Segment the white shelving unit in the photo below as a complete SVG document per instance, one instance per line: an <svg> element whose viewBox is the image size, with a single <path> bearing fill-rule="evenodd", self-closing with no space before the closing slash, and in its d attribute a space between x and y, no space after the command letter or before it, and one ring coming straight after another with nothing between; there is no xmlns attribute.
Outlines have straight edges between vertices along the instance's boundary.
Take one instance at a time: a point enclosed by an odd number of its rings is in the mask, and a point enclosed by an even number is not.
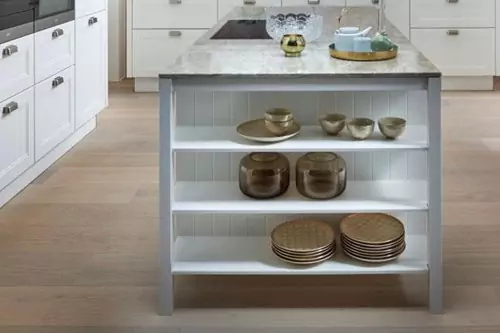
<svg viewBox="0 0 500 333"><path fill-rule="evenodd" d="M161 314L170 314L174 311L173 288L173 276L179 275L330 275L427 273L429 277L429 306L432 313L442 312L441 204L441 77L424 75L404 77L336 78L325 84L324 80L286 78L275 84L265 78L240 78L204 80L195 78L160 77L160 126L161 130L160 185L161 228L160 247L161 271L160 310ZM189 110L194 94L206 94L215 98L213 92L255 92L276 91L349 93L363 92L360 97L378 104L375 97L365 94L385 92L396 102L405 96L401 105L408 105L411 98L406 95L392 95L396 89L398 93L415 90L424 91L425 100L415 102L427 111L425 124L410 125L403 138L393 141L384 140L379 134L367 141L354 141L345 137L335 138L325 137L318 126L304 126L300 135L288 141L268 145L258 144L239 138L233 125L219 127L182 120L193 118L197 114L213 124L214 114L207 115L199 110ZM226 214L250 217L260 215L273 216L278 215L341 214L358 212L384 212L396 214L423 214L422 224L427 223L426 234L407 234L407 250L396 261L381 265L364 264L344 257L338 241L337 255L331 260L313 267L297 268L282 262L272 254L268 236L246 235L203 236L199 234L179 235L175 222L178 215L210 214L217 216ZM329 151L351 154L356 161L353 166L359 170L370 168L372 180L348 179L346 192L337 198L325 201L315 201L299 196L292 182L286 195L270 200L253 200L240 193L237 182L228 175L227 180L214 179L206 182L196 176L186 180L178 176L193 166L179 155L189 153L197 171L210 167L213 177L218 159L227 159L225 173L233 173L238 167L237 163L229 163L231 159L237 161L241 154L254 151L276 151L290 154L314 151ZM424 168L422 180L408 177L408 169L415 165L409 157L414 152L422 153L416 168ZM377 167L406 172L402 177L397 173L388 179L381 177L383 170L374 175L375 161L387 159L387 163L377 163ZM386 157L401 153L405 157L403 165L397 165L401 160ZM215 104L214 100L204 100L200 107ZM373 116L384 116L383 112L373 111ZM251 111L245 112L249 118L254 116ZM317 114L309 114L311 119L317 119ZM219 223L215 217L212 224Z"/></svg>

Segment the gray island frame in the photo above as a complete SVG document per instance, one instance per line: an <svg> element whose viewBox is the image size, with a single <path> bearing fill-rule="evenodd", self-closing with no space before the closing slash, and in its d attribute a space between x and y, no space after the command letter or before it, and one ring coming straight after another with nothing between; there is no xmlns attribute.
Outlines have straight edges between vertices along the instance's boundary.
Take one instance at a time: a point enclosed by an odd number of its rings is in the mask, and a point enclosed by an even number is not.
<svg viewBox="0 0 500 333"><path fill-rule="evenodd" d="M432 313L441 313L443 309L442 254L441 242L442 236L442 174L441 121L441 72L411 44L390 22L386 22L388 35L401 47L397 59L378 62L351 62L330 58L328 51L341 7L303 7L304 12L314 11L324 17L324 27L322 36L318 41L308 44L302 56L297 58L285 58L277 42L270 40L214 40L210 39L228 19L265 19L266 8L253 7L251 12L242 7L237 7L202 37L164 73L160 74L160 247L159 264L160 268L159 311L160 315L172 315L174 306L175 245L174 222L175 208L175 172L174 168L176 145L176 113L183 111L176 109L176 94L186 91L223 92L237 91L322 92L332 92L411 91L416 90L427 91L427 145L424 149L427 153L427 201L425 210L427 214L427 263L425 271L428 275L429 287L429 308ZM344 25L377 26L377 12L375 8L367 7L354 8ZM402 274L405 270L384 271L363 267L363 272L354 274ZM259 150L256 146L245 147L233 151L244 151ZM299 7L282 7L282 12L297 11ZM336 151L335 141L331 142L331 150ZM357 142L353 142L353 151L357 151ZM299 269L298 275L306 273ZM337 273L331 274L351 274L343 272ZM277 152L280 146L276 145Z"/></svg>

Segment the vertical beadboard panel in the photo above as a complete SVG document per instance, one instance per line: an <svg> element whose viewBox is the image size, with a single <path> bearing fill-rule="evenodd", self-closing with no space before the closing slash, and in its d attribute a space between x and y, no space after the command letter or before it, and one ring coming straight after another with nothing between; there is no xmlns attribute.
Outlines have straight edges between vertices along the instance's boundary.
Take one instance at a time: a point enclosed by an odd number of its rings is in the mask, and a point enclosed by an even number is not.
<svg viewBox="0 0 500 333"><path fill-rule="evenodd" d="M318 125L318 116L327 113L343 113L350 119L354 117L368 117L376 120L382 117L392 115L406 118L410 125L427 125L425 93L419 92L402 93L372 92L340 92L336 93L328 92L313 93L309 92L281 92L277 93L265 92L248 92L184 93L177 95L177 124L185 126L235 126L246 120L262 117L265 110L272 107L285 107L292 110L297 120L303 125ZM372 153L340 153L348 165L348 180L427 179L427 152L374 152ZM287 220L300 218L296 215L236 215L214 214L186 215L176 215L176 229L178 235L191 235L204 236L211 235L256 236L269 234L275 226ZM242 153L177 153L176 158L176 174L178 180L191 181L237 181L239 160L245 155ZM427 214L423 213L400 213L395 215L405 221L409 233L425 234ZM294 178L295 162L302 153L287 154ZM329 215L321 218L337 224L341 216Z"/></svg>

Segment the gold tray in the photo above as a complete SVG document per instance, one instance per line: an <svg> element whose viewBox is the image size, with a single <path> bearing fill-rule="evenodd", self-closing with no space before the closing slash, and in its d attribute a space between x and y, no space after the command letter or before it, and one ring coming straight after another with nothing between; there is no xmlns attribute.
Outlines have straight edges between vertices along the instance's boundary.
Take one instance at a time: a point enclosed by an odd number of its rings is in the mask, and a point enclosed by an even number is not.
<svg viewBox="0 0 500 333"><path fill-rule="evenodd" d="M338 59L344 60L355 61L380 61L393 59L397 57L398 53L399 52L395 50L391 51L357 52L339 51L330 46L329 50L331 57Z"/></svg>

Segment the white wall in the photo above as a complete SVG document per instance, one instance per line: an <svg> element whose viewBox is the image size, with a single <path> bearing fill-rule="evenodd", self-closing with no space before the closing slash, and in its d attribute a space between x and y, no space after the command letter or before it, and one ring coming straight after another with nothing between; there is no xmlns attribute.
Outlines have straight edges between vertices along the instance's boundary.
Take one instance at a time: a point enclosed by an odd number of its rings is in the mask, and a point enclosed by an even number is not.
<svg viewBox="0 0 500 333"><path fill-rule="evenodd" d="M108 4L109 46L109 81L119 81L126 76L126 0L109 0Z"/></svg>

